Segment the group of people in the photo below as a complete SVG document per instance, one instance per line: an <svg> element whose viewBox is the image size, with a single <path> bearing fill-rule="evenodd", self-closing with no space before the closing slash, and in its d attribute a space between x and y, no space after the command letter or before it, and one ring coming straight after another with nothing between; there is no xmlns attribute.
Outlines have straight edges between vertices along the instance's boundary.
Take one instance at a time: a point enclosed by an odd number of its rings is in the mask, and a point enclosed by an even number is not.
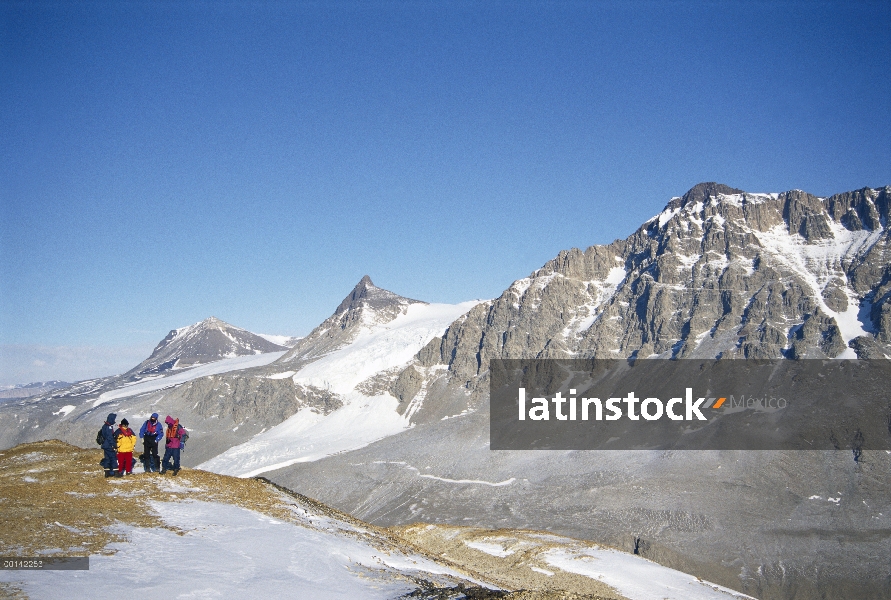
<svg viewBox="0 0 891 600"><path fill-rule="evenodd" d="M155 472L165 473L171 470L174 476L180 471L180 453L188 437L188 433L178 420L168 415L165 420L166 430L160 421L158 413L154 413L143 424L138 433L138 437L143 439L144 452L141 458L146 473ZM122 419L119 427L115 429L117 417L116 413L110 413L97 436L97 440L106 454L100 464L105 468L105 477L119 477L132 474L134 460L133 453L137 443L137 434L130 427L127 419ZM159 444L163 441L165 449L163 459L159 459Z"/></svg>

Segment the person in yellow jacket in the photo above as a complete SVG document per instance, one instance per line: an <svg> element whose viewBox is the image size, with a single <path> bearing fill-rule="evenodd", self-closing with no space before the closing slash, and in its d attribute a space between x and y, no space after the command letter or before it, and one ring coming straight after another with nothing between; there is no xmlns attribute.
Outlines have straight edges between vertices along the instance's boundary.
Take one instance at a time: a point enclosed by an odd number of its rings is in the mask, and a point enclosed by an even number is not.
<svg viewBox="0 0 891 600"><path fill-rule="evenodd" d="M136 445L137 437L133 430L129 428L129 424L127 419L122 419L119 429L114 433L117 446L117 458L119 469L117 476L121 476L125 473L128 475L132 474L133 464L133 451Z"/></svg>

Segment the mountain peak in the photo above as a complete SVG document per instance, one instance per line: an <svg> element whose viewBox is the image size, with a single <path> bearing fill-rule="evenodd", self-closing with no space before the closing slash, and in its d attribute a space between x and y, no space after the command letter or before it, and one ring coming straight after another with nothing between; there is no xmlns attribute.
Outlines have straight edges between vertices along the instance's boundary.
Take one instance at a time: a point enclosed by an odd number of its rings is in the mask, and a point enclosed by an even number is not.
<svg viewBox="0 0 891 600"><path fill-rule="evenodd" d="M707 199L715 197L719 195L728 195L743 194L744 191L716 182L703 182L696 185L679 198L673 198L668 204L666 208L671 209L680 208L700 202L704 203Z"/></svg>
<svg viewBox="0 0 891 600"><path fill-rule="evenodd" d="M376 309L386 305L405 303L416 303L421 301L405 298L387 290L375 286L368 275L364 275L350 293L343 300L335 311L334 315L339 315L343 313L360 307L364 304Z"/></svg>
<svg viewBox="0 0 891 600"><path fill-rule="evenodd" d="M333 314L304 338L300 340L294 348L279 360L285 362L313 359L345 346L353 340L360 330L385 324L406 312L410 304L427 304L422 301L406 298L388 290L375 286L369 276L365 275L342 301Z"/></svg>

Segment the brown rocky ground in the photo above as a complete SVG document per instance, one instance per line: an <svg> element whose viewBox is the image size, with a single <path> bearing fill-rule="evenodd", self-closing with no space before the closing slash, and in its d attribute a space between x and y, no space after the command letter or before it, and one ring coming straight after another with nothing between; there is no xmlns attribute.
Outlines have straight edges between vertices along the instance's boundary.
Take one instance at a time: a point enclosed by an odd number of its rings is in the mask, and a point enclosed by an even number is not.
<svg viewBox="0 0 891 600"><path fill-rule="evenodd" d="M563 571L545 562L543 555L549 550L557 548L565 549L586 546L584 542L546 532L502 529L496 530L445 525L415 524L409 526L391 527L390 531L420 548L428 554L486 575L487 580L506 589L534 590L528 594L555 594L551 596L521 596L527 598L623 598L605 584L591 578ZM474 545L488 547L490 553L474 547ZM496 556L491 550L505 555Z"/></svg>

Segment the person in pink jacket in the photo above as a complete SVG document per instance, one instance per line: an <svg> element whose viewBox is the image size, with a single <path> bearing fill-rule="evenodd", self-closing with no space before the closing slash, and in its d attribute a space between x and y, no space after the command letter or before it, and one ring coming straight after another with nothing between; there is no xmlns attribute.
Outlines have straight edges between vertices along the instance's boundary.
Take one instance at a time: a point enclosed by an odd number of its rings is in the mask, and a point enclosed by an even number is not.
<svg viewBox="0 0 891 600"><path fill-rule="evenodd" d="M180 469L180 453L183 446L188 437L188 433L185 428L180 425L178 419L174 419L169 415L164 419L167 426L165 437L165 451L161 467L161 475L169 470L173 470L173 475L176 476ZM173 464L169 463L172 458Z"/></svg>

